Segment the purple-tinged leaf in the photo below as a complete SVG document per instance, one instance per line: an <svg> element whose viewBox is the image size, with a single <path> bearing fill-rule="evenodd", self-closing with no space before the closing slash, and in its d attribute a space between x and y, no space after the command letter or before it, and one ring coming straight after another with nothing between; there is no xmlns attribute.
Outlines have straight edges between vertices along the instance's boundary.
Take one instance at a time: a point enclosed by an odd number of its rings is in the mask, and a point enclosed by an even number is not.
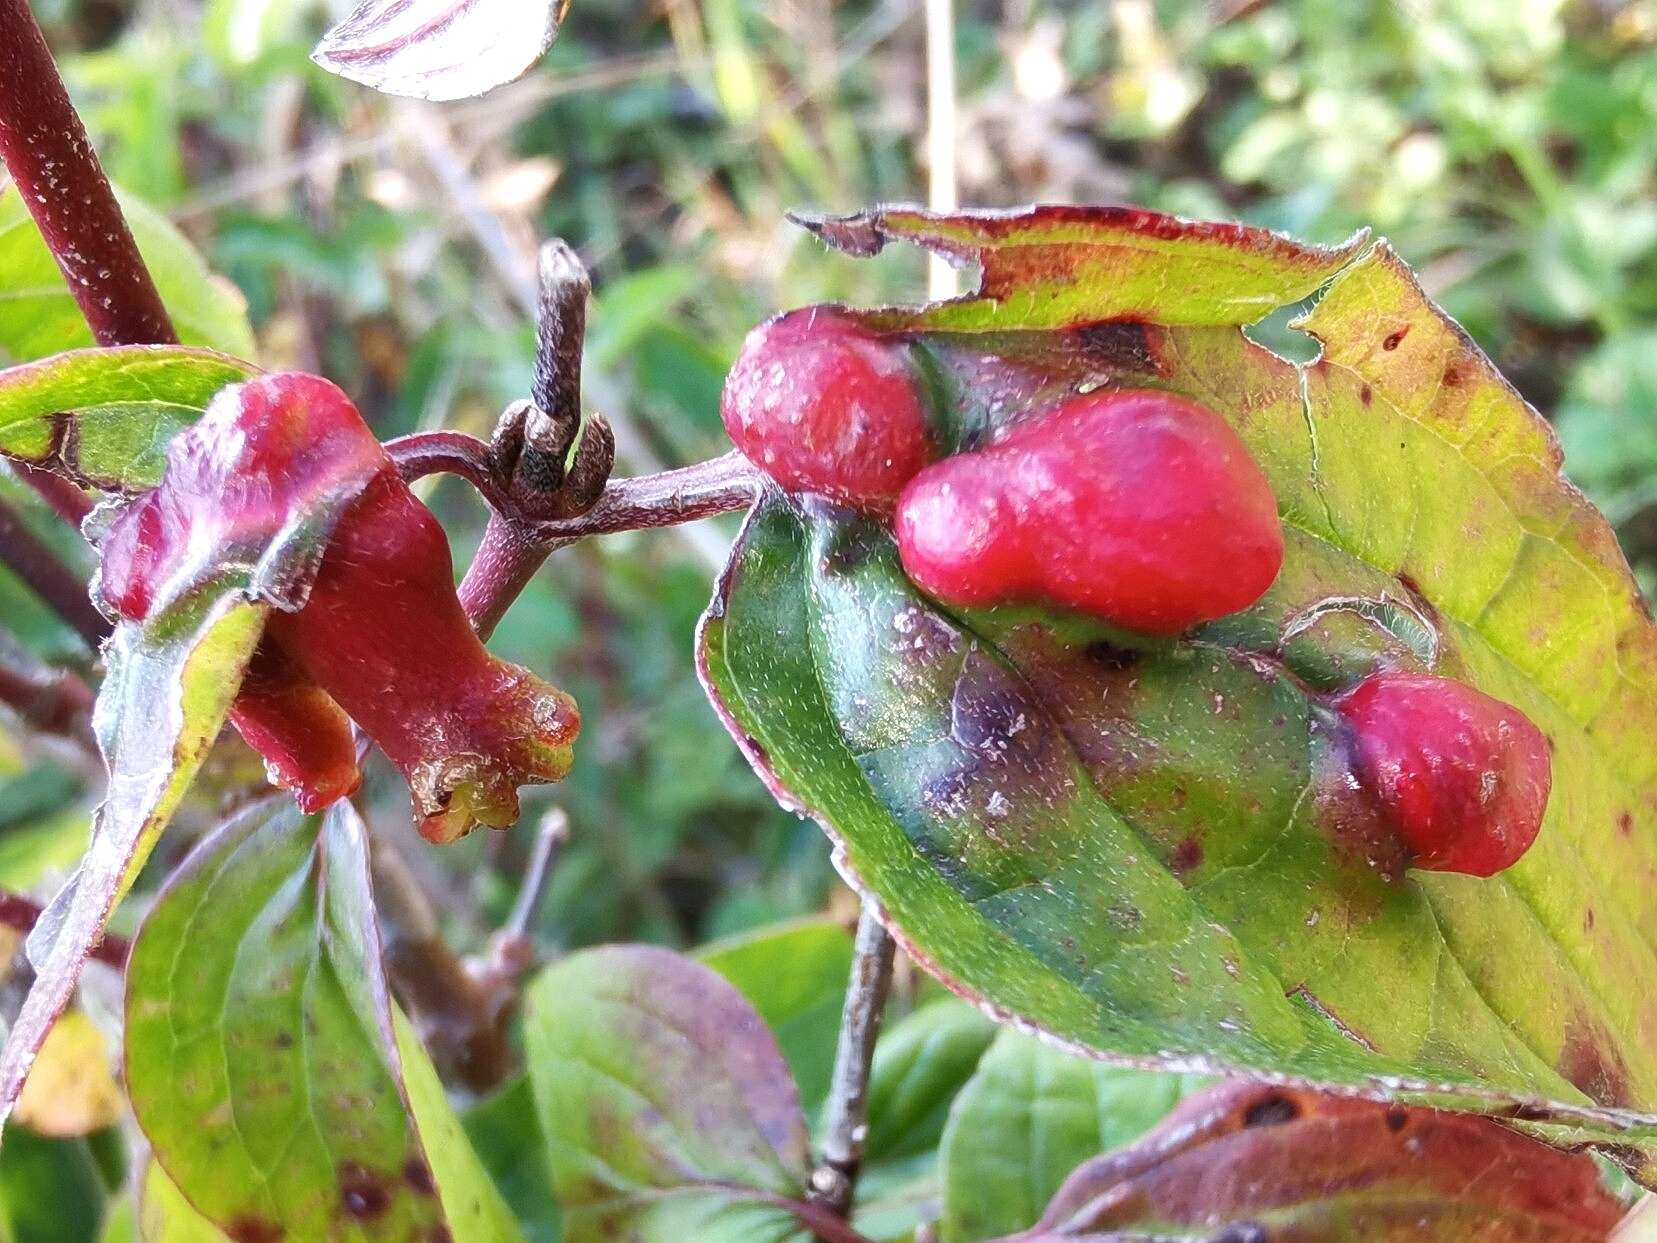
<svg viewBox="0 0 1657 1243"><path fill-rule="evenodd" d="M313 59L330 72L389 94L442 102L476 96L521 77L542 57L556 36L568 0L365 0L345 19L328 31L313 53Z"/></svg>
<svg viewBox="0 0 1657 1243"><path fill-rule="evenodd" d="M526 1020L529 1067L568 1243L594 1243L623 1237L645 1243L734 1243L800 1241L816 1234L829 1241L856 1239L855 1232L806 1202L810 1141L797 1090L774 1035L738 991L714 970L667 950L641 946L612 946L578 953L547 969L529 991Z"/></svg>
<svg viewBox="0 0 1657 1243"><path fill-rule="evenodd" d="M357 1240L452 1239L457 1243L510 1243L520 1235L460 1129L429 1061L388 995L370 885L366 828L346 802L321 817L305 817L278 797L248 810L206 838L169 882L135 940L127 975L127 1082L135 1114L165 1172L197 1211L233 1239Z"/></svg>
<svg viewBox="0 0 1657 1243"><path fill-rule="evenodd" d="M1001 1243L1125 1243L1146 1238L1269 1243L1412 1243L1416 1240L1446 1243L1601 1243L1615 1226L1625 1207L1603 1187L1595 1162L1585 1155L1558 1152L1487 1119L1257 1084L1232 1083L1191 1098L1141 1141L1080 1165L1059 1189L1038 1225Z"/></svg>

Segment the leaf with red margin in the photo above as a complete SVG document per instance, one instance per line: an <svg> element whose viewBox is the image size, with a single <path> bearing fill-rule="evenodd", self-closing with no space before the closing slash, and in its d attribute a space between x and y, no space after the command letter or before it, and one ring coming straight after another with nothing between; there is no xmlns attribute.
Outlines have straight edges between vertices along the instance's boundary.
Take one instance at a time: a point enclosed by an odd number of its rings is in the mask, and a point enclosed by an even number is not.
<svg viewBox="0 0 1657 1243"><path fill-rule="evenodd" d="M1444 1243L1602 1243L1626 1207L1605 1189L1595 1163L1585 1155L1562 1153L1482 1118L1262 1085L1233 1083L1190 1098L1140 1141L1079 1166L1057 1193L1037 1226L1002 1243L1108 1243L1146 1238L1277 1243L1295 1239L1323 1243L1440 1240Z"/></svg>
<svg viewBox="0 0 1657 1243"><path fill-rule="evenodd" d="M701 629L700 664L714 704L776 797L826 825L847 873L916 956L963 995L1082 1052L1130 1064L1265 1074L1502 1115L1555 1143L1599 1142L1648 1180L1657 1179L1657 1004L1632 982L1657 973L1657 633L1605 522L1562 478L1551 433L1381 243L1361 254L1304 247L1259 230L1070 207L948 219L896 208L811 227L862 254L893 238L914 238L981 262L994 291L928 307L850 312L916 361L948 449L975 443L1065 395L1114 387L1167 388L1204 402L1236 427L1270 480L1284 523L1288 554L1277 583L1256 605L1173 642L1152 641L1043 609L942 610L910 585L881 524L814 500L767 493L748 520ZM1554 797L1537 844L1518 865L1494 879L1399 871L1352 835L1327 697L1376 668L1427 669L1466 681L1525 711L1553 743ZM1326 354L1302 369L1253 343L1240 327L1328 285L1304 323Z"/></svg>
<svg viewBox="0 0 1657 1243"><path fill-rule="evenodd" d="M364 0L342 21L328 31L313 53L313 60L331 72L389 94L444 102L478 95L523 76L545 53L555 38L568 0Z"/></svg>

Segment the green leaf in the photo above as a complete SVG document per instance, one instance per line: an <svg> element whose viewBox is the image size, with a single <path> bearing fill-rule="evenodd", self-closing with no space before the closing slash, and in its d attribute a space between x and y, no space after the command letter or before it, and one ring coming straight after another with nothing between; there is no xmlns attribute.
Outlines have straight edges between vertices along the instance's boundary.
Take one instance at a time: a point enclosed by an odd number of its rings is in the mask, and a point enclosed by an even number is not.
<svg viewBox="0 0 1657 1243"><path fill-rule="evenodd" d="M363 825L346 802L321 817L304 817L277 798L258 805L214 831L170 880L135 940L127 975L127 1078L133 1109L161 1165L203 1216L233 1237L284 1237L327 1240L434 1238L445 1228L457 1243L493 1243L521 1237L449 1107L435 1072L389 997L380 958Z"/></svg>
<svg viewBox="0 0 1657 1243"><path fill-rule="evenodd" d="M68 291L62 275L17 193L0 193L0 350L21 362L93 343L91 334ZM210 273L188 240L166 218L129 194L119 194L121 208L183 344L207 346L236 357L250 357L256 350L243 296L230 284Z"/></svg>
<svg viewBox="0 0 1657 1243"><path fill-rule="evenodd" d="M85 1139L48 1140L21 1126L11 1129L0 1152L0 1243L82 1243L95 1237L106 1197L96 1162Z"/></svg>
<svg viewBox="0 0 1657 1243"><path fill-rule="evenodd" d="M59 462L73 475L101 488L129 490L152 486L160 480L168 441L183 426L196 420L219 390L258 371L251 364L207 349L177 346L129 346L106 349L74 350L0 371L0 451L26 460Z"/></svg>
<svg viewBox="0 0 1657 1243"><path fill-rule="evenodd" d="M977 1010L954 998L932 1001L883 1031L877 1044L869 1083L868 1130L864 1158L871 1164L900 1160L931 1152L940 1141L951 1104L960 1088L970 1080L999 1029Z"/></svg>
<svg viewBox="0 0 1657 1243"><path fill-rule="evenodd" d="M1021 1033L1003 1031L951 1108L940 1152L944 1189L940 1236L944 1243L967 1243L1014 1232L1032 1225L1075 1167L1096 1155L1132 1141L1156 1124L1201 1081L1187 1076L1117 1068L1052 1049Z"/></svg>
<svg viewBox="0 0 1657 1243"><path fill-rule="evenodd" d="M845 927L834 920L814 918L752 931L702 947L694 957L721 974L744 995L776 1037L794 1079L807 1117L812 1117L827 1094L834 1058L840 1017L852 963L851 939Z"/></svg>
<svg viewBox="0 0 1657 1243"><path fill-rule="evenodd" d="M1226 1239L1279 1243L1314 1239L1328 1243L1459 1243L1472 1238L1530 1243L1600 1243L1614 1231L1625 1206L1603 1186L1597 1165L1586 1155L1559 1153L1485 1119L1259 1084L1235 1083L1192 1097L1136 1145L1090 1159L1067 1178L1036 1226L1001 1243L1125 1243L1148 1238L1213 1243Z"/></svg>
<svg viewBox="0 0 1657 1243"><path fill-rule="evenodd" d="M202 1216L186 1198L159 1163L152 1159L147 1162L138 1185L137 1243L227 1243L227 1236L212 1223Z"/></svg>
<svg viewBox="0 0 1657 1243"><path fill-rule="evenodd" d="M195 593L148 625L121 624L105 647L106 674L94 714L94 726L110 775L105 801L94 817L90 845L74 877L48 909L29 940L37 975L0 1053L0 1122L9 1114L48 1031L70 999L87 956L150 853L219 732L262 630L266 606L247 603L235 594Z"/></svg>
<svg viewBox="0 0 1657 1243"><path fill-rule="evenodd" d="M774 1036L737 991L712 969L659 948L618 946L580 952L546 969L529 991L525 1023L529 1066L568 1243L593 1243L623 1236L644 1243L774 1243L806 1237L795 1220L809 1172L809 1136L797 1093Z"/></svg>
<svg viewBox="0 0 1657 1243"><path fill-rule="evenodd" d="M522 1226L527 1243L560 1243L560 1214L546 1159L546 1146L537 1117L532 1087L527 1075L521 1075L466 1111L462 1119L469 1142Z"/></svg>
<svg viewBox="0 0 1657 1243"><path fill-rule="evenodd" d="M1247 282L1213 254L1215 231L1150 217L1148 249L1115 253L1120 213L1097 220L1109 264L1040 249L1055 227L1086 233L1088 213L1042 211L936 227L998 274L994 297L864 316L878 330L905 333L946 404L951 435L980 435L1044 400L1102 385L1169 388L1203 401L1235 425L1272 481L1289 552L1280 579L1256 606L1174 642L1151 642L1041 609L943 611L908 584L882 525L818 502L767 495L750 517L701 630L703 676L730 728L780 800L823 821L859 883L925 964L959 991L1094 1056L1193 1069L1242 1068L1468 1109L1522 1112L1557 1142L1601 1141L1657 1179L1657 1026L1635 981L1657 975L1657 918L1647 896L1657 860L1657 635L1605 521L1562 480L1551 434L1382 244L1353 259L1244 230ZM1397 664L1460 678L1523 710L1552 740L1554 793L1539 841L1517 866L1495 879L1412 872L1391 880L1341 844L1342 804L1325 693ZM1302 369L1252 343L1238 327L1340 270L1305 323L1326 353ZM1212 257L1227 311L1197 276Z"/></svg>

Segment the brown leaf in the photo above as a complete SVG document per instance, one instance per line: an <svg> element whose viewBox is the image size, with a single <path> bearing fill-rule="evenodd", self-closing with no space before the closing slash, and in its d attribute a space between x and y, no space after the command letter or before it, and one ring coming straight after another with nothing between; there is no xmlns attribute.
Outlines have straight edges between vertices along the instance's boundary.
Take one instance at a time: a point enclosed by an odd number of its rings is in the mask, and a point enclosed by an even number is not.
<svg viewBox="0 0 1657 1243"><path fill-rule="evenodd" d="M1615 1226L1625 1207L1602 1185L1596 1165L1587 1156L1558 1152L1485 1118L1319 1094L1302 1089L1238 1082L1190 1098L1140 1142L1080 1165L1056 1194L1043 1218L1019 1243L1116 1240L1154 1235L1242 1243L1391 1239L1544 1243L1599 1243Z"/></svg>

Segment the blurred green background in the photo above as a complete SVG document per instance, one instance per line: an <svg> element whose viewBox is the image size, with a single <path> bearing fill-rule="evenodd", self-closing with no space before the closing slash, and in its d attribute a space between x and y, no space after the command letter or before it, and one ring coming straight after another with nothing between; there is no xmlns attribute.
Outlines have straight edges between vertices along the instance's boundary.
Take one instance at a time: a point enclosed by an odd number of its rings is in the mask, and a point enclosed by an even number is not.
<svg viewBox="0 0 1657 1243"><path fill-rule="evenodd" d="M532 336L526 314L536 239L559 234L577 247L595 275L586 396L616 422L626 471L683 463L723 451L716 405L722 374L747 328L777 309L818 300L914 300L925 293L921 259L895 250L870 263L830 256L783 219L789 208L836 209L924 197L924 39L919 0L577 0L551 57L525 80L478 101L436 107L387 99L316 70L307 52L339 8L308 0L35 0L108 169L120 183L169 215L248 296L264 362L320 370L350 390L384 436L446 424L486 435L500 405L527 392ZM1234 0L1011 0L958 4L961 201L994 207L1032 200L1126 201L1197 217L1239 219L1330 243L1367 224L1388 237L1519 388L1559 429L1572 475L1612 517L1649 594L1657 566L1657 4L1543 0L1251 3ZM720 729L694 681L691 634L729 526L592 541L559 554L507 618L496 647L575 691L588 719L577 772L555 795L575 828L541 930L554 945L635 938L689 944L838 901L822 835L773 806ZM453 852L407 852L458 945L476 949L510 905L528 835L478 835ZM445 481L428 494L466 558L483 512L463 486ZM3 582L6 620L47 655L59 639ZM383 780L377 804L385 833L404 832L398 790ZM1284 329L1260 329L1276 347L1297 349Z"/></svg>

